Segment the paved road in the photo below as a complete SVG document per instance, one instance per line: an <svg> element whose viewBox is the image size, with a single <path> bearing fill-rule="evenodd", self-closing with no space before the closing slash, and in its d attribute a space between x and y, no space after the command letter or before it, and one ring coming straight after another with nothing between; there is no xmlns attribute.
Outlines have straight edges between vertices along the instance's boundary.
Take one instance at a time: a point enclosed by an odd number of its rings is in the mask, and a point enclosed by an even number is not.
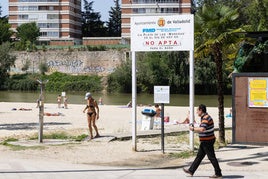
<svg viewBox="0 0 268 179"><path fill-rule="evenodd" d="M213 168L207 159L204 160L193 178L184 174L182 170L183 165L173 168L123 168L87 165L79 164L73 164L66 162L60 162L56 160L49 159L45 161L41 159L34 159L12 158L12 156L0 156L0 179L18 179L16 178L24 179L28 178L51 179L71 179L75 178L80 179L88 178L101 179L168 179L199 178L197 179L207 178L213 174ZM222 167L223 178L233 178L264 179L268 179L268 146L255 146L231 145L230 146L223 148L219 151L216 154L220 161L221 169ZM189 162L193 160L190 158Z"/></svg>

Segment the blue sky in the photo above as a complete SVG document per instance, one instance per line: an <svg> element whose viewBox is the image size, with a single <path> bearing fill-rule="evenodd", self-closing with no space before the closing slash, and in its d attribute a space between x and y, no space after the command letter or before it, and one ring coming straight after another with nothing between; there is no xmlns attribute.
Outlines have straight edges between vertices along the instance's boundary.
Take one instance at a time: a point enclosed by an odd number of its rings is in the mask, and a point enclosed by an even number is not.
<svg viewBox="0 0 268 179"><path fill-rule="evenodd" d="M108 21L109 15L109 13L108 13L111 7L114 6L114 0L94 0L93 7L93 8L95 11L96 12L100 12L101 16L101 20L104 21ZM7 15L8 13L8 0L0 0L0 4L2 7L2 15ZM91 1L93 0L89 0ZM82 1L83 3L83 0ZM82 8L83 10L83 7Z"/></svg>

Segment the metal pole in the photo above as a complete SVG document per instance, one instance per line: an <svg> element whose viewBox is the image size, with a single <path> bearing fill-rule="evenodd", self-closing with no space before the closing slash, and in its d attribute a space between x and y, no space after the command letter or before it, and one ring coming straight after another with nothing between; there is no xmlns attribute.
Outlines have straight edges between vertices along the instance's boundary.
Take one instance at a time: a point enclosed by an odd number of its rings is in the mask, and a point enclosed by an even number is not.
<svg viewBox="0 0 268 179"><path fill-rule="evenodd" d="M189 73L190 79L190 85L189 83L190 89L190 93L189 97L190 107L189 112L190 110L190 123L193 123L194 121L194 54L193 56L194 52L193 50L190 50L190 56L189 54L190 62L190 75ZM194 135L193 131L190 131L190 135L189 139L190 145L190 150L194 151Z"/></svg>
<svg viewBox="0 0 268 179"><path fill-rule="evenodd" d="M41 84L41 92L39 100L39 128L38 139L39 143L42 143L43 141L43 125L44 109L44 100L43 91L44 85L41 81L40 86Z"/></svg>
<svg viewBox="0 0 268 179"><path fill-rule="evenodd" d="M135 51L133 51L132 54L132 149L133 151L137 151L137 141L136 136L137 130L136 115L137 111L136 104L136 66Z"/></svg>
<svg viewBox="0 0 268 179"><path fill-rule="evenodd" d="M48 81L47 79L44 83L42 80L37 80L37 81L40 85L41 89L41 93L38 100L39 112L39 126L38 139L39 143L42 143L43 141L43 123L44 119L43 121L44 115L44 91L45 85Z"/></svg>
<svg viewBox="0 0 268 179"><path fill-rule="evenodd" d="M164 150L164 103L162 103L161 106L161 148L163 155L165 153Z"/></svg>

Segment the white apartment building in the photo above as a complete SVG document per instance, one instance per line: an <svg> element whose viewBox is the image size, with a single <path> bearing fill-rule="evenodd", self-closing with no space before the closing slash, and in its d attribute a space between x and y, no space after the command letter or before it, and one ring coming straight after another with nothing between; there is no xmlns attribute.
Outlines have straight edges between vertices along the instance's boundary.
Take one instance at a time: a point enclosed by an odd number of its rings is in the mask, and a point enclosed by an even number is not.
<svg viewBox="0 0 268 179"><path fill-rule="evenodd" d="M39 37L39 41L44 41L49 42L52 40L58 41L71 40L77 43L81 43L82 34L81 29L81 0L9 0L9 22L11 25L13 30L15 31L17 27L24 23L32 22L36 22L40 28L41 36Z"/></svg>

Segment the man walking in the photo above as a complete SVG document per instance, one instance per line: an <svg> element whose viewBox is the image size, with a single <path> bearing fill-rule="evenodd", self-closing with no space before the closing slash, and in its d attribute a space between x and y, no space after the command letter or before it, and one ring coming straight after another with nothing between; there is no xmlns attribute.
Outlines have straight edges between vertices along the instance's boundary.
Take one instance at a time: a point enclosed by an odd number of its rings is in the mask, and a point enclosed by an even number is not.
<svg viewBox="0 0 268 179"><path fill-rule="evenodd" d="M189 130L199 133L199 137L200 141L199 149L196 157L194 161L191 165L189 169L187 169L183 168L183 171L188 174L192 176L195 172L203 159L206 155L207 155L214 168L215 172L215 174L209 178L221 178L222 176L221 170L217 159L215 155L214 146L215 141L214 128L214 124L213 120L206 110L206 106L202 104L200 104L197 110L197 113L200 118L201 116L201 122L200 126L195 128L193 125L189 125Z"/></svg>

